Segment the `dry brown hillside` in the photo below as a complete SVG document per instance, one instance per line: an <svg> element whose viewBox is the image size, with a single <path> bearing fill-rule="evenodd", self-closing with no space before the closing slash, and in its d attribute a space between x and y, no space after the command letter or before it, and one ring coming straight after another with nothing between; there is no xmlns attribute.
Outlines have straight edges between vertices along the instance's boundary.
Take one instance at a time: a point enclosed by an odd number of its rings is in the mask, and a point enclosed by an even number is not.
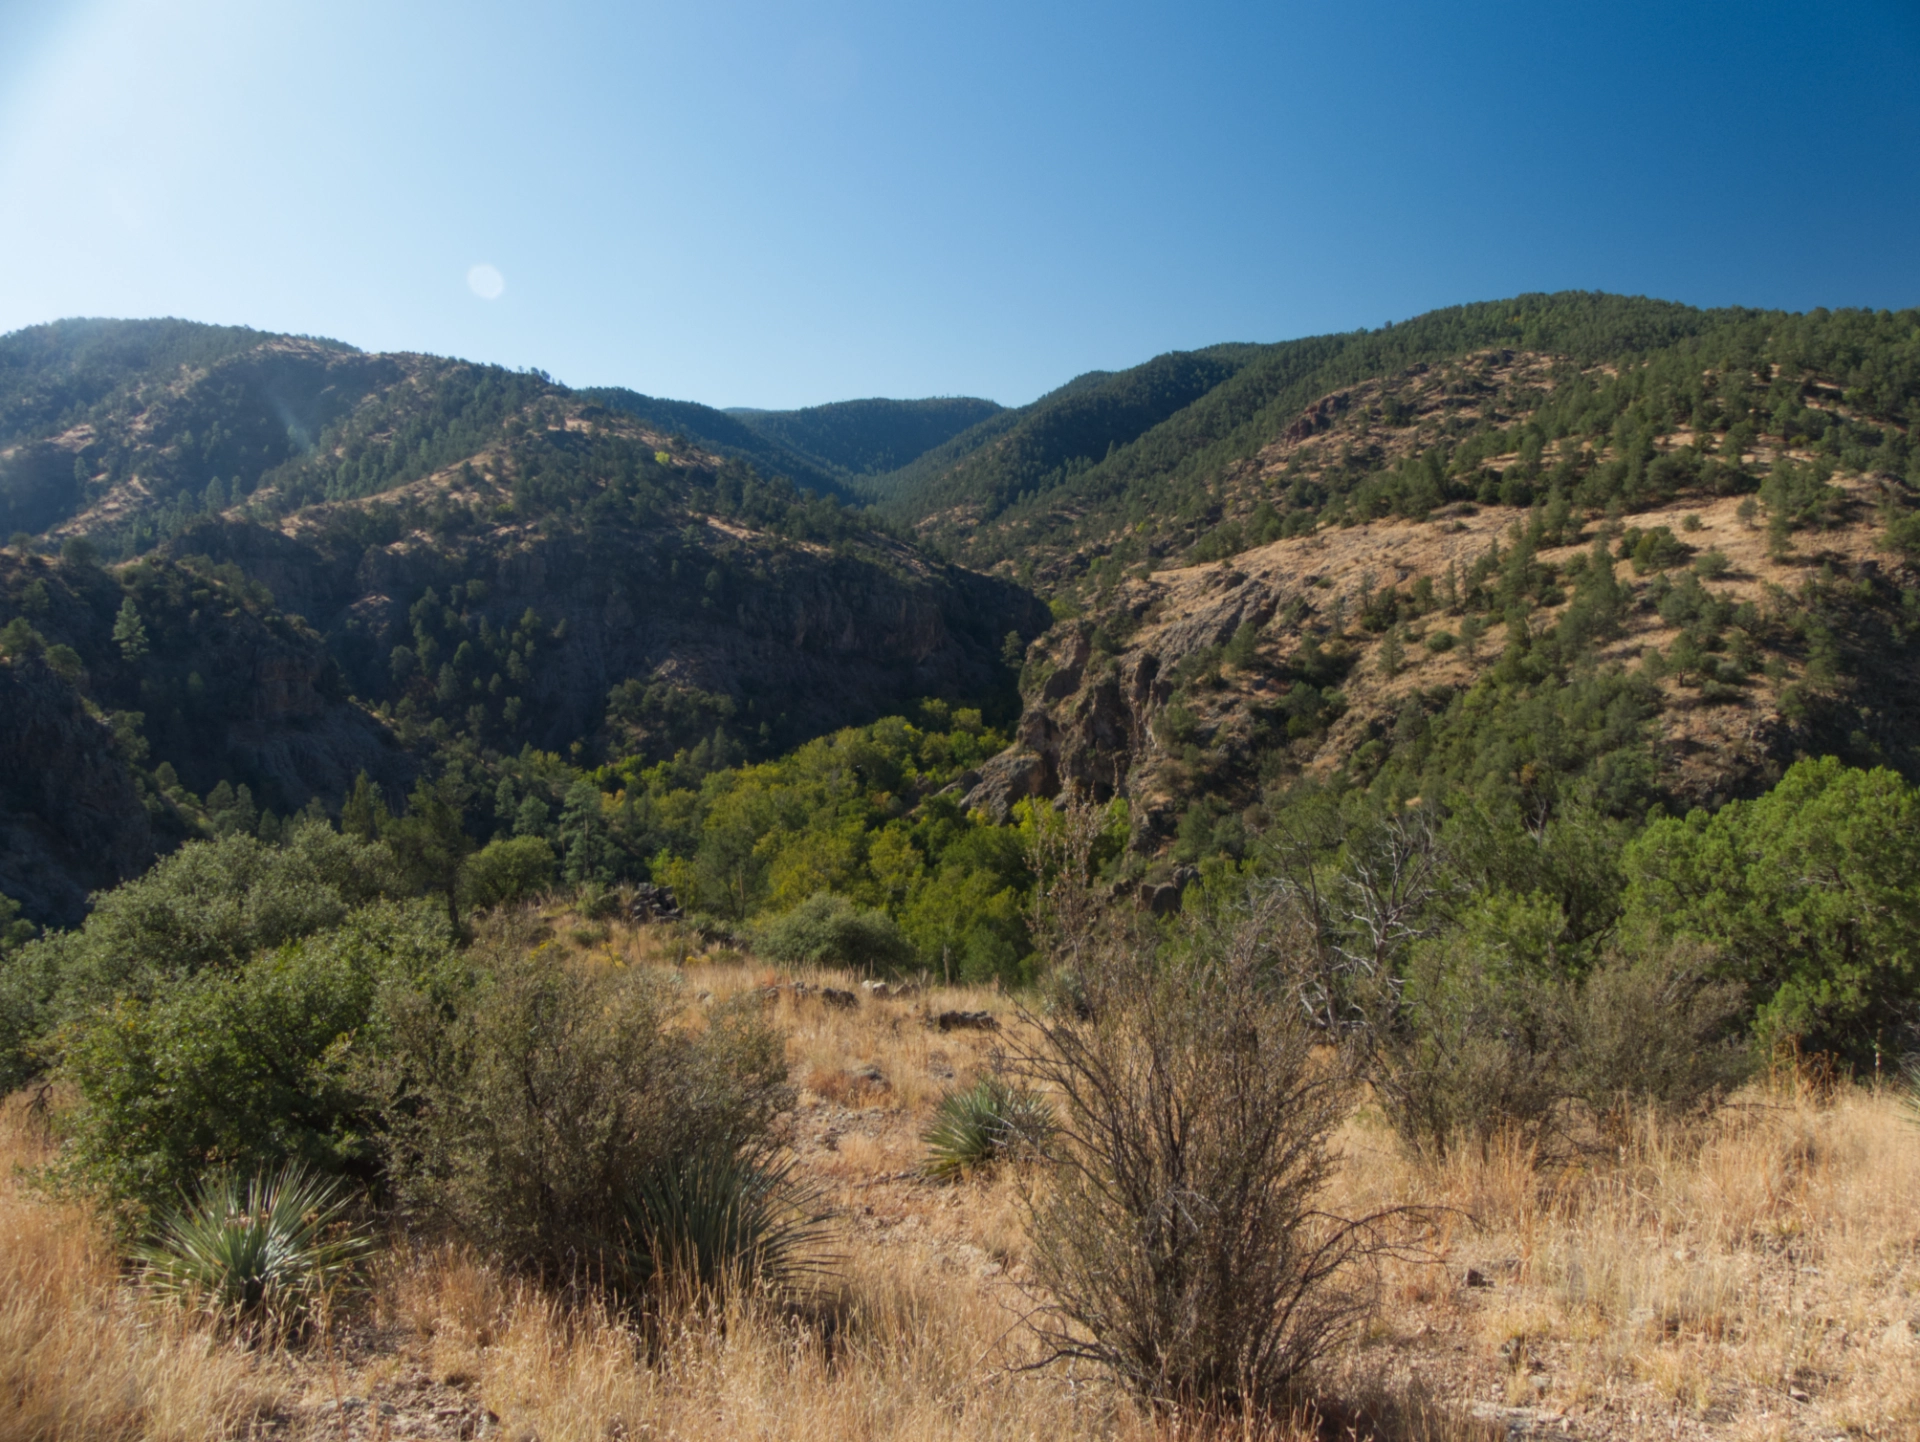
<svg viewBox="0 0 1920 1442"><path fill-rule="evenodd" d="M1249 795L1278 775L1330 775L1392 729L1409 706L1433 713L1488 673L1508 645L1508 621L1492 614L1477 639L1461 606L1446 600L1492 549L1508 555L1536 514L1520 507L1461 503L1421 521L1390 519L1332 528L1243 551L1227 560L1129 576L1035 644L1028 666L1028 707L1015 748L989 765L972 799L995 810L1020 794L1050 794L1069 781L1105 794L1120 785L1164 833L1182 798L1203 787ZM1765 783L1796 751L1797 697L1843 695L1889 727L1913 700L1914 678L1894 667L1864 696L1861 681L1826 671L1790 631L1813 597L1896 595L1902 562L1880 545L1879 485L1871 478L1841 476L1831 527L1795 532L1784 549L1770 539L1764 512L1748 496L1692 497L1622 518L1574 520L1560 543L1542 546L1537 559L1562 577L1603 539L1613 557L1635 534L1666 528L1677 545L1653 568L1615 559L1614 576L1630 597L1621 626L1583 661L1587 666L1643 672L1658 688L1659 765L1676 795L1703 800ZM1669 661L1682 629L1656 605L1660 594L1689 577L1751 622L1733 641L1740 678L1727 685ZM1320 728L1286 730L1288 694L1309 665L1337 671L1338 714ZM1402 620L1382 631L1362 623L1369 601L1389 590L1403 599ZM1533 636L1551 630L1567 601L1563 584L1527 620Z"/></svg>

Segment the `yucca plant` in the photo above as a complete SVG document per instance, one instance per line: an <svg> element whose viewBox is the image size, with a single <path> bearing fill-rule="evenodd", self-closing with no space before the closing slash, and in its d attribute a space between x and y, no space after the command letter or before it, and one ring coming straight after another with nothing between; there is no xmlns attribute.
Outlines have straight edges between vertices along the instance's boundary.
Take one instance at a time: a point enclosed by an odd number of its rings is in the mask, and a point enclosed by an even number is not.
<svg viewBox="0 0 1920 1442"><path fill-rule="evenodd" d="M228 1168L204 1176L194 1195L163 1221L153 1239L134 1250L149 1286L245 1332L284 1335L304 1325L316 1303L351 1282L360 1262L373 1248L373 1240L346 1220L349 1192L339 1180L314 1175L297 1161L243 1180Z"/></svg>
<svg viewBox="0 0 1920 1442"><path fill-rule="evenodd" d="M988 1075L970 1087L949 1092L938 1102L932 1122L922 1136L930 1152L923 1170L935 1179L954 1180L970 1171L991 1165L1021 1145L1039 1144L1053 1129L1052 1109L1040 1094Z"/></svg>
<svg viewBox="0 0 1920 1442"><path fill-rule="evenodd" d="M743 1286L774 1292L792 1291L827 1271L830 1260L823 1251L827 1225L816 1194L797 1180L792 1160L774 1161L757 1152L719 1141L702 1146L685 1156L662 1160L641 1177L627 1198L630 1244L625 1269L631 1285L666 1281L708 1294Z"/></svg>

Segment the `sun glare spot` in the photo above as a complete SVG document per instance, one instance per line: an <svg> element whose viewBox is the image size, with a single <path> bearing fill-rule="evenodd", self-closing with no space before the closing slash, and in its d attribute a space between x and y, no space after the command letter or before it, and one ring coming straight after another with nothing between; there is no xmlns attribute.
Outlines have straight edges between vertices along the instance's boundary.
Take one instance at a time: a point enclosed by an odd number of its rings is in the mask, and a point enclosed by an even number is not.
<svg viewBox="0 0 1920 1442"><path fill-rule="evenodd" d="M472 266L467 273L467 285L476 296L489 301L496 299L503 293L505 286L503 274L494 266L486 263L479 263Z"/></svg>

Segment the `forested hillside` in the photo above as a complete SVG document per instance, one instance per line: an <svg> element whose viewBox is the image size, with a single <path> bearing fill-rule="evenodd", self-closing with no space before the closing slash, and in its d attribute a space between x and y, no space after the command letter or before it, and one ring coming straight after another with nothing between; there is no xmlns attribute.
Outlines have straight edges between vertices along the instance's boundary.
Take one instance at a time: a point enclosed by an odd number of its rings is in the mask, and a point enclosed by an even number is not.
<svg viewBox="0 0 1920 1442"><path fill-rule="evenodd" d="M780 753L816 734L939 699L1011 713L1006 636L1033 637L1050 621L1043 606L1014 585L941 563L836 501L541 377L419 356L369 356L329 343L173 323L71 322L0 341L0 491L18 528L0 587L0 618L18 667L54 664L38 684L76 714L81 752L90 723L117 738L98 763L121 778L114 806L140 820L107 857L78 862L54 773L20 755L31 784L8 793L18 827L10 892L35 920L75 920L87 888L110 883L239 801L246 827L314 805L335 814L361 771L397 798L419 776L461 775L483 835L499 779L534 754L566 757L561 769L698 754L695 771ZM965 402L870 403L820 430L823 449L894 455Z"/></svg>
<svg viewBox="0 0 1920 1442"><path fill-rule="evenodd" d="M36 1436L255 1436L730 1435L781 1414L793 1435L912 1435L1493 1437L1789 1434L1910 1435L1912 1350L1912 1101L1920 1033L1920 311L1765 314L1575 293L1460 307L1373 332L1211 348L1079 378L1024 408L953 398L732 413L440 358L175 322L64 322L0 340L0 949L0 1328L0 1428Z"/></svg>
<svg viewBox="0 0 1920 1442"><path fill-rule="evenodd" d="M1913 573L1920 327L1913 313L1712 311L1577 293L1465 306L1376 331L1163 356L1129 372L1087 374L1022 409L966 400L853 402L796 412L721 411L457 362L178 323L69 322L0 340L0 491L21 523L0 595L14 680L50 707L34 755L91 755L90 807L64 813L47 781L75 762L30 766L7 794L15 837L8 888L35 922L73 921L82 896L196 834L273 834L297 811L352 818L366 836L430 812L444 828L441 891L496 895L502 880L453 883L464 855L533 858L531 875L578 886L660 882L721 926L767 925L805 905L862 909L889 930L881 951L977 977L1026 974L1021 806L1077 793L1117 804L1112 884L1161 905L1210 869L1255 864L1298 818L1418 806L1499 829L1567 826L1610 855L1654 818L1761 794L1803 756L1920 775L1905 717L1920 698L1920 593ZM1621 885L1534 878L1582 939L1610 936ZM118 850L87 852L85 816L125 816Z"/></svg>
<svg viewBox="0 0 1920 1442"><path fill-rule="evenodd" d="M1763 434L1807 448L1833 469L1907 476L1917 360L1910 313L1711 311L1600 294L1565 294L1457 307L1376 331L1166 356L1120 375L1090 377L966 434L871 487L886 509L974 563L1016 569L1057 587L1131 566L1215 558L1316 525L1392 515L1421 518L1450 501L1521 504L1560 488L1571 505L1635 508L1685 492L1752 488L1759 476L1741 460Z"/></svg>

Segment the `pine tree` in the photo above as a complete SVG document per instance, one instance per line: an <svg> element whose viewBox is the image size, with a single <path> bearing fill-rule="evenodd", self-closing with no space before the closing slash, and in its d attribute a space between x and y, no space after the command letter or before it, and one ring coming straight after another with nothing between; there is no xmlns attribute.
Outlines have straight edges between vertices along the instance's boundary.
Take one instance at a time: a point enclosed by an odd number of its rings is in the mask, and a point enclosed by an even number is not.
<svg viewBox="0 0 1920 1442"><path fill-rule="evenodd" d="M550 821L550 810L544 799L537 795L529 794L520 803L514 815L513 834L517 837L546 836Z"/></svg>
<svg viewBox="0 0 1920 1442"><path fill-rule="evenodd" d="M1379 664L1381 673L1388 678L1396 676L1403 667L1405 655L1402 628L1397 625L1385 632L1380 645Z"/></svg>
<svg viewBox="0 0 1920 1442"><path fill-rule="evenodd" d="M420 779L409 796L406 816L386 820L381 831L410 883L419 891L440 893L446 902L449 924L457 934L459 928L458 885L461 866L472 845L464 830L462 787L453 778L444 777L435 784Z"/></svg>
<svg viewBox="0 0 1920 1442"><path fill-rule="evenodd" d="M148 634L133 598L129 596L122 601L112 632L112 638L127 661L136 662L148 653L150 648Z"/></svg>
<svg viewBox="0 0 1920 1442"><path fill-rule="evenodd" d="M342 805L340 830L345 834L370 842L378 838L390 817L379 787L364 770L357 775L351 792Z"/></svg>
<svg viewBox="0 0 1920 1442"><path fill-rule="evenodd" d="M560 841L565 854L564 879L571 885L593 882L604 884L611 880L611 850L599 789L591 782L583 779L573 784L567 794L559 827Z"/></svg>

